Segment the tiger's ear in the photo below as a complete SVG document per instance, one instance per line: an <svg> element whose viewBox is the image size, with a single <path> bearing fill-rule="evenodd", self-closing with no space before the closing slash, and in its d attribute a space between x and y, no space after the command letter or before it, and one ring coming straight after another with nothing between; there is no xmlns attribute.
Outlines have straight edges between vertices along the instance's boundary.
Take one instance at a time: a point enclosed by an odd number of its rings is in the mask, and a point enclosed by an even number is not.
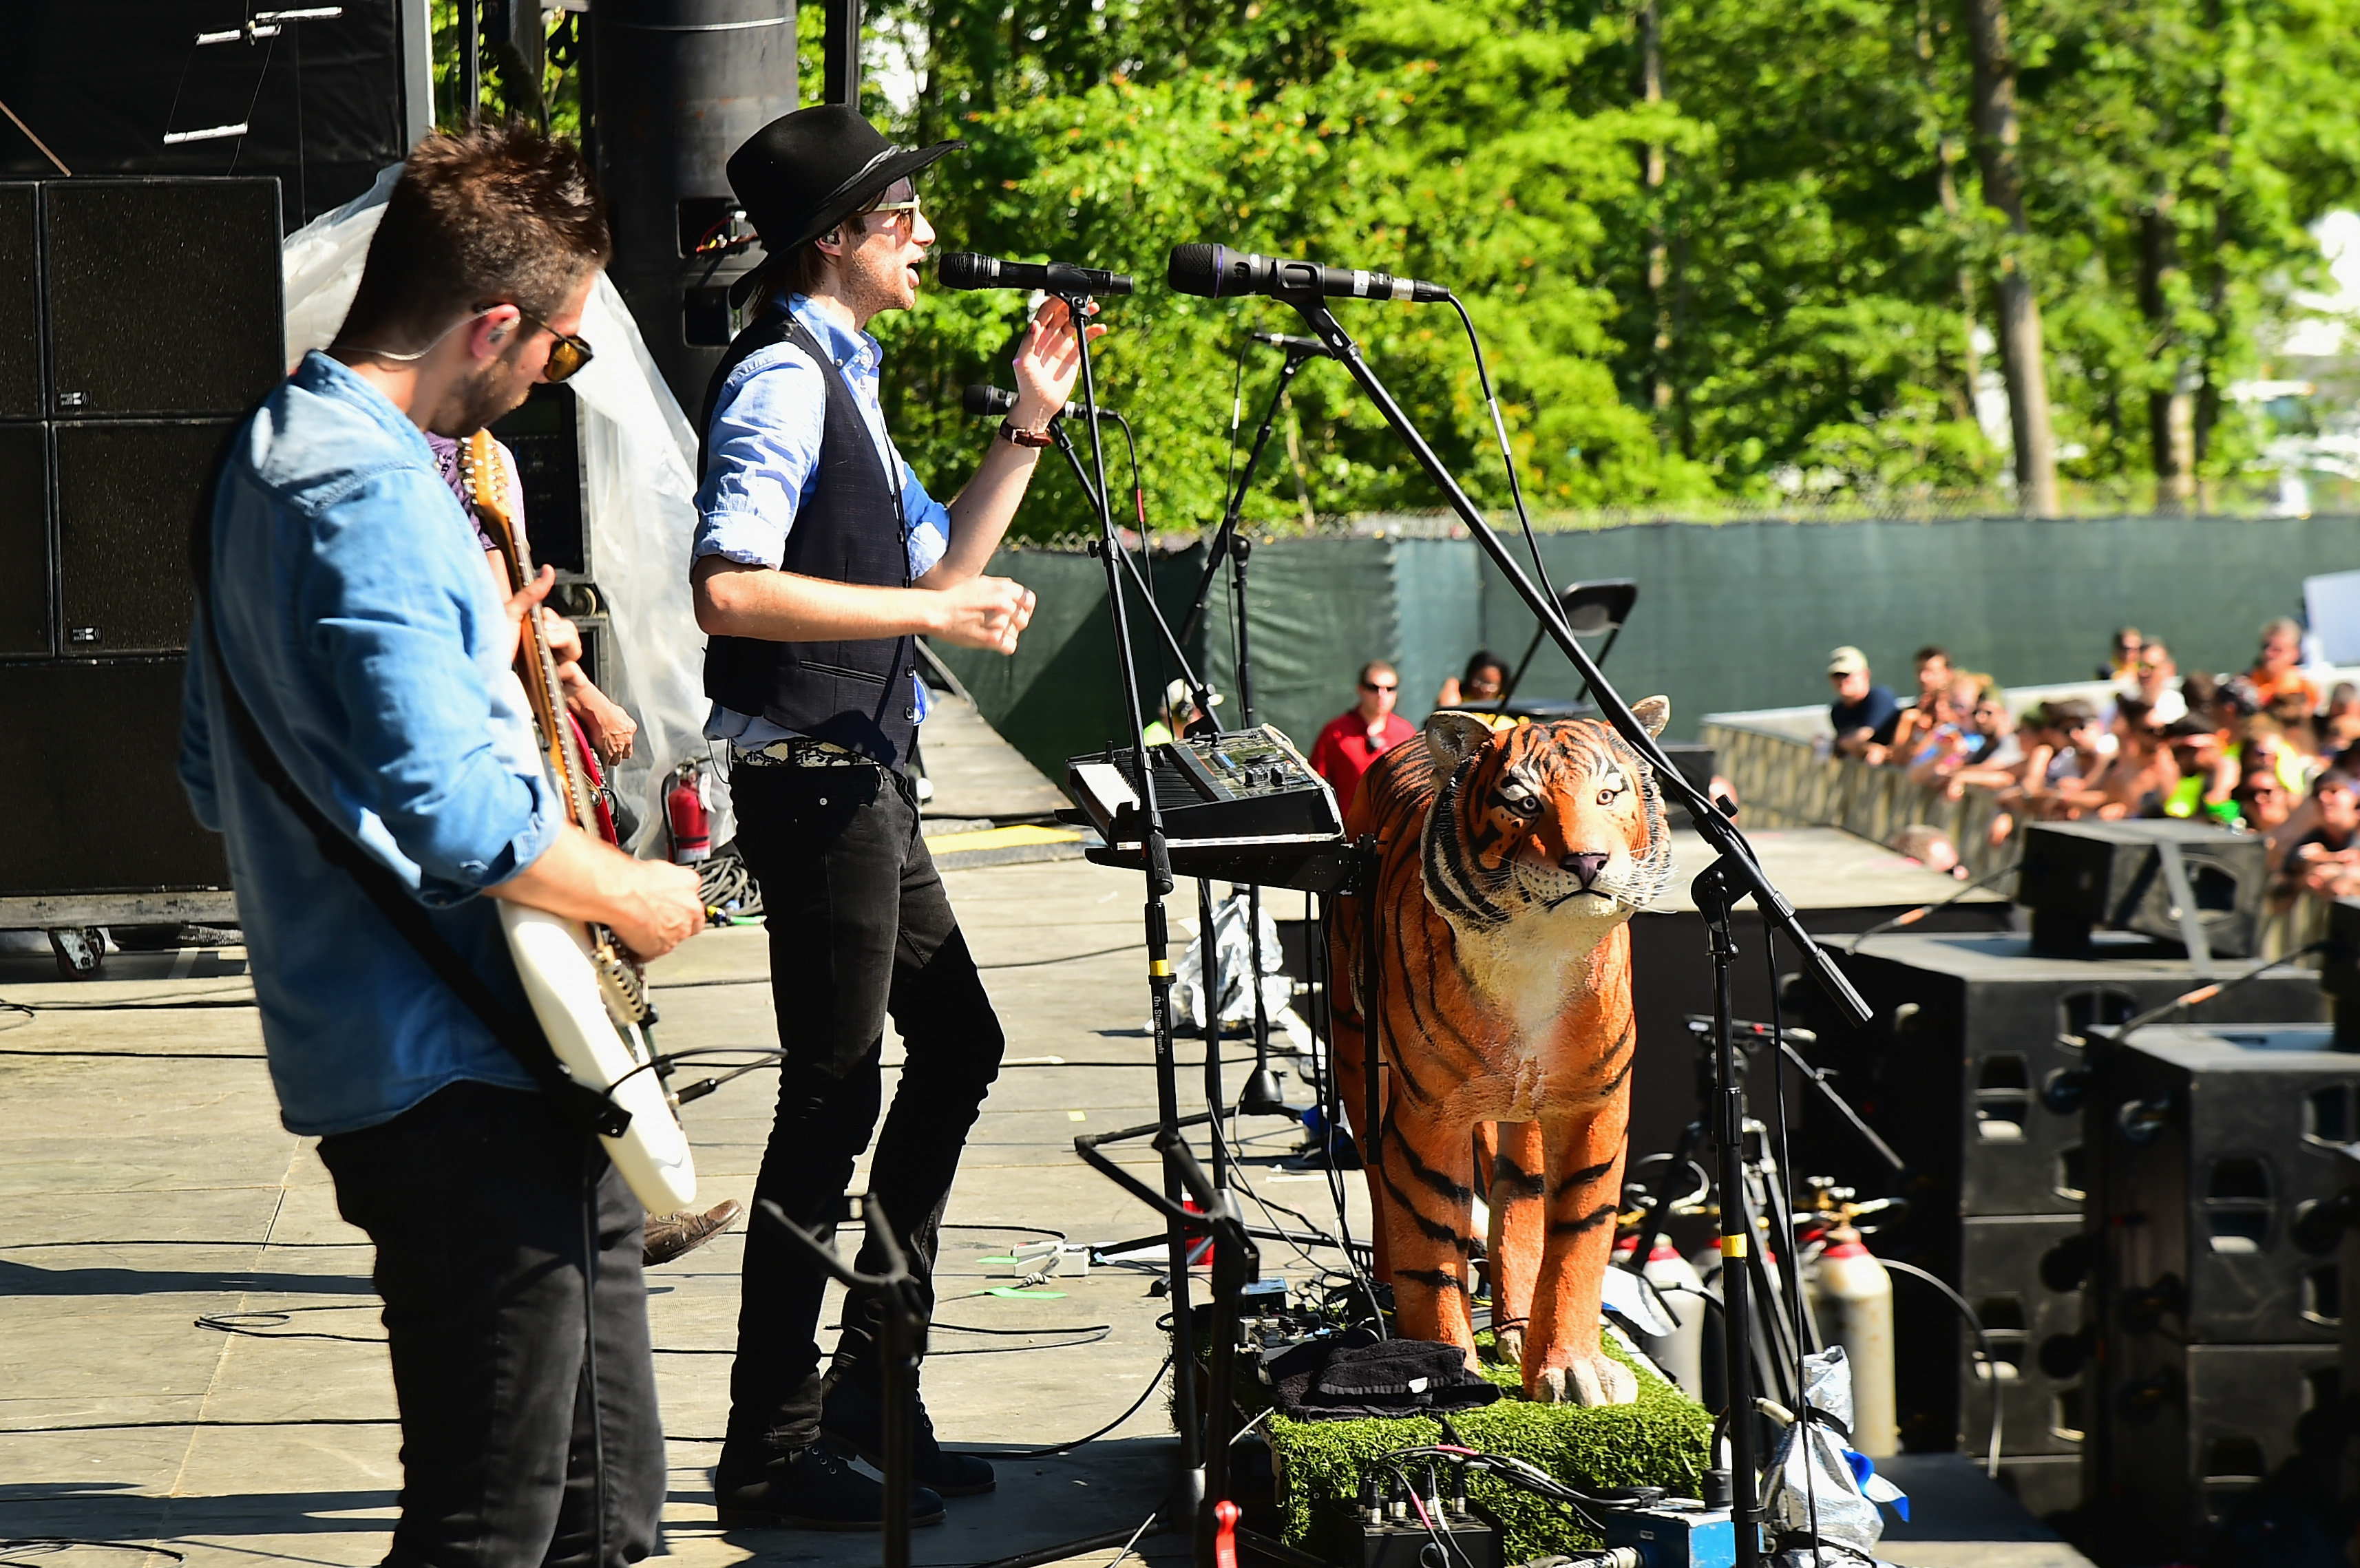
<svg viewBox="0 0 2360 1568"><path fill-rule="evenodd" d="M1651 736L1659 737L1667 724L1670 713L1670 704L1667 697L1657 695L1644 699L1633 705L1633 712Z"/></svg>
<svg viewBox="0 0 2360 1568"><path fill-rule="evenodd" d="M1450 710L1439 710L1430 714L1424 727L1424 737L1437 766L1448 772L1491 739L1494 732L1487 723L1472 714Z"/></svg>

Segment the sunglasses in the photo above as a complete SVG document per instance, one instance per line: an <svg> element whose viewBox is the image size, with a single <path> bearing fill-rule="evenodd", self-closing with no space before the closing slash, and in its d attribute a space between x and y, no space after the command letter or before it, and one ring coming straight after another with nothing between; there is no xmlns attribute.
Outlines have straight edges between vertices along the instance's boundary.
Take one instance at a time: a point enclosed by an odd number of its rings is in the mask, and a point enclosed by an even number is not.
<svg viewBox="0 0 2360 1568"><path fill-rule="evenodd" d="M1362 690L1382 692L1393 692L1399 690L1398 684L1386 684L1363 681L1360 683Z"/></svg>
<svg viewBox="0 0 2360 1568"><path fill-rule="evenodd" d="M586 341L577 335L561 332L520 306L516 306L523 321L551 334L552 341L543 374L546 381L555 384L568 379L595 359L595 352Z"/></svg>
<svg viewBox="0 0 2360 1568"><path fill-rule="evenodd" d="M880 202L858 214L863 218L879 215L898 219L906 216L912 230L920 215L922 202L914 191L910 199L901 201Z"/></svg>

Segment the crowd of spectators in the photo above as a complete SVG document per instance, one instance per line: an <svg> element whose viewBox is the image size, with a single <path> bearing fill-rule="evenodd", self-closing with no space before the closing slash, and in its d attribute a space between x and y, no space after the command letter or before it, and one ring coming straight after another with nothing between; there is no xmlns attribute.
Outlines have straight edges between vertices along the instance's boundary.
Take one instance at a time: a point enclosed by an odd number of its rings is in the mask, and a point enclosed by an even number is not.
<svg viewBox="0 0 2360 1568"><path fill-rule="evenodd" d="M1916 654L1916 695L1906 703L1875 679L1861 648L1842 646L1830 654L1831 747L1837 755L1907 770L1913 781L1955 799L1980 790L1997 798L1990 841L1998 845L2027 820L2144 817L2202 820L2265 836L2279 898L2305 889L2328 896L2360 894L2360 690L2343 682L2325 691L2303 667L2300 627L2283 618L2265 626L2252 667L2233 674L2180 673L2166 642L2126 626L2114 635L2112 658L2098 674L2113 690L2101 702L2075 698L2042 702L2013 717L2005 692L1990 677L1957 669L1944 648L1928 645Z"/></svg>

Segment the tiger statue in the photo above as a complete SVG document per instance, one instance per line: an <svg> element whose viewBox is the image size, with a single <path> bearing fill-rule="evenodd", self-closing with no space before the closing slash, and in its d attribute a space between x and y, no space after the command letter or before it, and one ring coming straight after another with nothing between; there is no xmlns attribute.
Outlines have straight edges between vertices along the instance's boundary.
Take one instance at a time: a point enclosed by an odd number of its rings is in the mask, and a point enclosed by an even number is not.
<svg viewBox="0 0 2360 1568"><path fill-rule="evenodd" d="M1362 779L1348 816L1348 834L1378 838L1379 1001L1385 1071L1380 1129L1367 1130L1361 1008L1366 899L1341 899L1332 939L1337 1084L1363 1150L1374 1211L1377 1271L1393 1281L1399 1333L1476 1350L1470 1308L1475 1160L1488 1157L1492 1316L1501 1359L1520 1360L1526 1398L1546 1402L1625 1404L1636 1399L1635 1377L1599 1347L1601 1300L1621 1192L1634 1041L1628 919L1660 893L1671 871L1670 840L1651 768L1603 723L1572 720L1495 729L1475 714L1442 710L1426 720L1422 744L1384 754ZM1662 733L1670 704L1653 696L1633 709L1651 735Z"/></svg>

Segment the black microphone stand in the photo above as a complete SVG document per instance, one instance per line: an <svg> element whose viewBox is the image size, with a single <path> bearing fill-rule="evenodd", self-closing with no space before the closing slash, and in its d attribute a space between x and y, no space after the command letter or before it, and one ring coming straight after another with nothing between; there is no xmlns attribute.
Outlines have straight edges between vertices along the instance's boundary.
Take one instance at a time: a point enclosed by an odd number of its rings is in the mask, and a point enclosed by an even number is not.
<svg viewBox="0 0 2360 1568"><path fill-rule="evenodd" d="M1163 901L1176 886L1149 757L1123 584L1125 568L1137 575L1120 544L1109 502L1099 410L1087 327L1087 296L1061 294L1076 336L1092 463L1087 467L1056 419L1051 426L1100 523L1097 549L1103 565L1136 792L1141 802L1145 892L1142 919L1147 953L1158 1111L1155 1145L1164 1157L1162 1199L1124 1173L1115 1179L1164 1214L1172 1319L1173 1416L1178 1437L1176 1475L1151 1526L1155 1532L1197 1529L1196 1557L1201 1568L1211 1568L1211 1538L1198 1525L1207 1494L1190 1301L1190 1221L1181 1201L1186 1186L1183 1172L1195 1166L1182 1139L1172 1013L1168 923ZM1131 1541L1131 1531L1118 1530L994 1561L985 1568L1029 1568ZM1145 596L1150 615L1164 625L1152 595ZM1111 1162L1090 1161L1111 1174Z"/></svg>
<svg viewBox="0 0 2360 1568"><path fill-rule="evenodd" d="M1691 892L1710 930L1714 971L1714 1067L1719 1101L1716 1134L1722 1192L1721 1248L1725 1261L1744 1259L1754 1247L1742 1201L1730 1201L1744 1192L1743 1084L1735 1061L1730 967L1736 954L1728 918L1737 901L1751 897L1766 925L1785 931L1819 984L1856 1023L1868 1022L1872 1010L1801 924L1793 908L1770 882L1743 835L1721 810L1680 773L1578 641L1555 598L1535 585L1362 356L1359 346L1317 295L1288 292L1276 296L1295 307L1383 415L1484 550L1579 673L1607 722L1650 766L1660 790L1681 802L1718 857L1695 880ZM1757 1568L1762 1562L1762 1479L1755 1439L1744 1269L1723 1267L1723 1323L1739 1568Z"/></svg>
<svg viewBox="0 0 2360 1568"><path fill-rule="evenodd" d="M813 1234L793 1224L774 1200L759 1200L758 1212L804 1249L850 1292L878 1294L884 1305L880 1339L883 1465L882 1568L909 1568L916 1377L928 1324L905 1255L874 1192L860 1198L858 1207L869 1237L876 1242L887 1264L881 1275L864 1275L843 1263L836 1250L832 1224Z"/></svg>
<svg viewBox="0 0 2360 1568"><path fill-rule="evenodd" d="M1240 706L1240 727L1250 729L1256 724L1249 632L1247 578L1251 542L1240 529L1240 516L1259 463L1273 433L1276 415L1294 378L1311 359L1324 357L1326 351L1288 343L1284 362L1207 552L1207 561L1178 637L1183 643L1195 635L1205 616L1214 579L1224 563L1229 565L1231 608L1236 638L1236 681ZM1261 932L1262 887L1248 885L1249 977L1253 1001L1255 1064L1240 1093L1238 1109L1247 1115L1291 1116L1269 1066L1270 1019L1262 987L1263 956ZM1204 967L1209 1014L1216 1015L1220 987L1217 985L1209 895L1200 880L1200 922L1205 926ZM1208 1018L1207 1031L1208 1057L1218 1049L1218 1023L1216 1016ZM1215 1144L1217 1181L1227 1187L1221 1145Z"/></svg>

